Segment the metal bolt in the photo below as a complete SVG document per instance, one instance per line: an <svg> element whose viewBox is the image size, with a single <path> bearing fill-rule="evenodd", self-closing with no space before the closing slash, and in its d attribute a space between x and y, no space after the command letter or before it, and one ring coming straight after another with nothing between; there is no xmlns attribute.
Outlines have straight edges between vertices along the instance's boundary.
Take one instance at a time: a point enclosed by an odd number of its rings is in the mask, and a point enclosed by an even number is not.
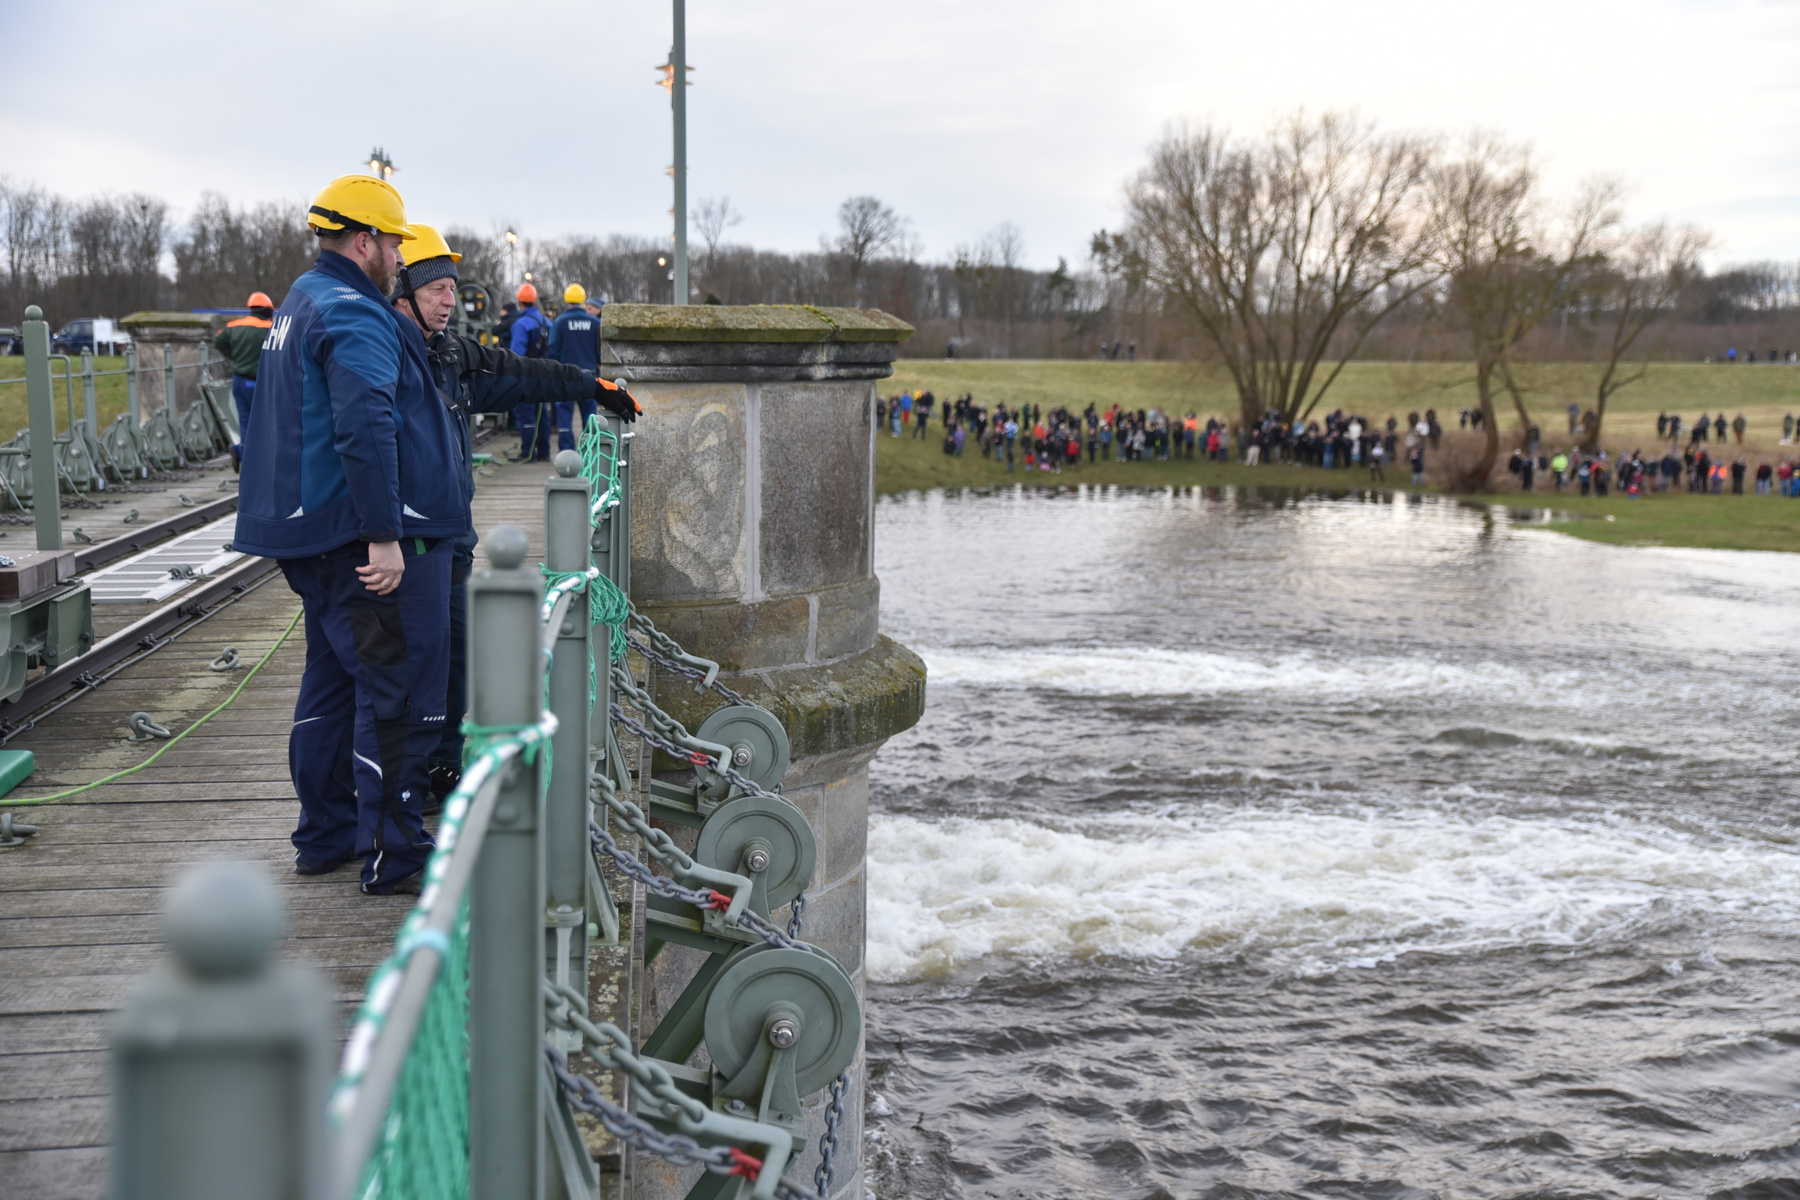
<svg viewBox="0 0 1800 1200"><path fill-rule="evenodd" d="M745 1102L740 1099L733 1099L730 1103L730 1108L734 1111L742 1112L746 1107Z"/></svg>
<svg viewBox="0 0 1800 1200"><path fill-rule="evenodd" d="M752 761L753 753L748 745L740 743L733 746L732 757L732 762L735 767L744 767Z"/></svg>
<svg viewBox="0 0 1800 1200"><path fill-rule="evenodd" d="M753 873L760 873L766 870L771 862L769 852L760 848L750 850L745 860L748 867Z"/></svg>
<svg viewBox="0 0 1800 1200"><path fill-rule="evenodd" d="M768 1036L772 1045L779 1049L791 1048L797 1040L798 1028L792 1020L784 1018L775 1022L770 1028Z"/></svg>

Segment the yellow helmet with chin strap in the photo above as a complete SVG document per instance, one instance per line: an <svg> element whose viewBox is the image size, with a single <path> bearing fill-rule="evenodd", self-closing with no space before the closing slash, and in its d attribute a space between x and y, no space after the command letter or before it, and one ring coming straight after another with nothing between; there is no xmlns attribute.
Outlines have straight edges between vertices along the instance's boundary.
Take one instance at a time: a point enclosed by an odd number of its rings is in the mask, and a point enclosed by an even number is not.
<svg viewBox="0 0 1800 1200"><path fill-rule="evenodd" d="M443 236L435 227L415 223L407 227L409 240L403 243L401 250L403 260L408 267L431 258L446 256L453 262L461 262L462 256L451 249Z"/></svg>
<svg viewBox="0 0 1800 1200"><path fill-rule="evenodd" d="M315 197L309 209L308 224L316 230L333 232L365 230L398 235L405 240L415 236L408 230L403 199L390 182L368 175L347 175L331 181Z"/></svg>
<svg viewBox="0 0 1800 1200"><path fill-rule="evenodd" d="M579 284L571 284L564 290L563 301L567 304L584 304L587 298L587 294L584 287Z"/></svg>
<svg viewBox="0 0 1800 1200"><path fill-rule="evenodd" d="M457 279L456 265L463 256L451 250L441 233L434 227L422 224L407 225L406 240L401 243L402 266L399 273L398 296L409 297L426 284L440 278Z"/></svg>

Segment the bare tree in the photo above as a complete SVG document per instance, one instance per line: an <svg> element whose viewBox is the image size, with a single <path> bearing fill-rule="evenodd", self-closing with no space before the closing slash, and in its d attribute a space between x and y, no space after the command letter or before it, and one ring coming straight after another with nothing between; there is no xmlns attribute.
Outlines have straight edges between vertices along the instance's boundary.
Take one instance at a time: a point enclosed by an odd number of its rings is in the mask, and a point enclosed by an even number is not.
<svg viewBox="0 0 1800 1200"><path fill-rule="evenodd" d="M693 224L705 245L708 259L714 256L726 231L742 223L743 216L733 205L728 196L716 199L702 199L692 214Z"/></svg>
<svg viewBox="0 0 1800 1200"><path fill-rule="evenodd" d="M1530 423L1510 368L1519 342L1553 312L1574 301L1602 237L1617 224L1617 184L1602 181L1588 185L1566 217L1559 235L1543 232L1535 169L1525 148L1475 134L1458 157L1440 164L1429 175L1436 261L1447 280L1445 303L1465 327L1473 357L1486 442L1477 461L1449 483L1454 490L1484 491L1500 452L1494 402L1496 384L1510 390L1524 426Z"/></svg>
<svg viewBox="0 0 1800 1200"><path fill-rule="evenodd" d="M221 195L204 193L182 237L173 244L178 295L182 304L205 307L241 305L250 292L262 290L281 303L291 282L311 267L318 249L305 222L304 206L298 202L261 204L253 207L235 208Z"/></svg>
<svg viewBox="0 0 1800 1200"><path fill-rule="evenodd" d="M1002 328L1002 354L1007 357L1012 357L1014 345L1014 319L1023 299L1021 273L1025 251L1022 233L1014 222L1006 221L994 229L985 239L991 250L989 257L996 270L996 290Z"/></svg>
<svg viewBox="0 0 1800 1200"><path fill-rule="evenodd" d="M1591 293L1599 300L1596 322L1600 336L1596 343L1601 370L1596 384L1595 419L1586 431L1583 447L1590 452L1597 449L1609 399L1618 390L1643 378L1656 341L1644 338L1653 327L1665 332L1683 316L1682 301L1696 297L1692 285L1702 274L1700 257L1713 243L1709 234L1691 227L1670 228L1665 222L1620 234L1608 248L1604 265L1597 271ZM1624 361L1636 351L1632 362Z"/></svg>
<svg viewBox="0 0 1800 1200"><path fill-rule="evenodd" d="M1376 323L1430 280L1427 226L1416 209L1433 146L1416 138L1377 135L1371 124L1333 112L1315 119L1300 113L1283 120L1261 138L1239 142L1217 127L1178 128L1153 147L1150 163L1127 189L1130 243L1145 265L1147 277L1221 361L1236 385L1243 419L1254 423L1273 410L1286 420L1304 420Z"/></svg>
<svg viewBox="0 0 1800 1200"><path fill-rule="evenodd" d="M852 302L860 300L860 282L865 266L902 236L906 222L890 208L871 195L847 198L840 206L838 215L840 230L833 247L847 265Z"/></svg>
<svg viewBox="0 0 1800 1200"><path fill-rule="evenodd" d="M717 199L702 199L692 213L693 224L705 247L705 254L700 273L703 287L714 300L717 288L713 275L720 245L726 231L742 222L742 214L734 208L728 196L723 196Z"/></svg>

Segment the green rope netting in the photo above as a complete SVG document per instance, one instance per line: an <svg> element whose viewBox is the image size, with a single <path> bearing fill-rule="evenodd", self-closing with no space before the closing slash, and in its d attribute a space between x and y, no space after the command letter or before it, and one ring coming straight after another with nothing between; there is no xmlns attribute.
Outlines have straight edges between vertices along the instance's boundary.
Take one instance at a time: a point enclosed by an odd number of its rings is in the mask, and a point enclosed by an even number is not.
<svg viewBox="0 0 1800 1200"><path fill-rule="evenodd" d="M467 1025L468 904L465 900L448 943L448 953L434 984L400 1076L383 1131L357 1196L362 1200L464 1200L468 1195L469 1071Z"/></svg>
<svg viewBox="0 0 1800 1200"><path fill-rule="evenodd" d="M593 486L592 520L595 527L606 511L617 504L621 495L619 472L619 438L596 416L588 421L581 442L582 474ZM627 648L624 629L630 610L629 600L613 581L603 575L595 575L589 587L591 618L593 623L607 625L610 630L610 658L615 661L623 657Z"/></svg>

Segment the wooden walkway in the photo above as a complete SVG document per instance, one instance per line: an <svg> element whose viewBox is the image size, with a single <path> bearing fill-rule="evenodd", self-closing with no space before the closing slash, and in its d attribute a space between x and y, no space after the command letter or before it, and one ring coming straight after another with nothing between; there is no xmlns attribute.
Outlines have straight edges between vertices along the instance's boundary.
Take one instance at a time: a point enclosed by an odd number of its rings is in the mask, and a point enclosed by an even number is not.
<svg viewBox="0 0 1800 1200"><path fill-rule="evenodd" d="M108 1193L109 1100L105 1049L110 1022L138 976L162 960L157 917L165 888L193 862L230 858L264 864L281 887L289 910L288 956L312 962L330 975L346 1020L360 1000L366 974L390 951L392 934L412 899L362 897L353 865L321 878L293 875L289 839L298 810L287 769L287 737L305 652L303 625L231 706L145 771L63 802L13 811L41 831L18 848L0 848L0 1191L10 1200L98 1200ZM15 795L42 795L140 763L160 746L127 741L126 718L140 708L177 733L225 698L245 672L213 673L207 664L229 643L252 665L272 646L300 608L278 572L255 590L10 743L37 755L37 772ZM478 481L477 528L512 522L528 530L534 557L542 553L542 466L497 464ZM486 447L497 452L517 446L509 436Z"/></svg>

